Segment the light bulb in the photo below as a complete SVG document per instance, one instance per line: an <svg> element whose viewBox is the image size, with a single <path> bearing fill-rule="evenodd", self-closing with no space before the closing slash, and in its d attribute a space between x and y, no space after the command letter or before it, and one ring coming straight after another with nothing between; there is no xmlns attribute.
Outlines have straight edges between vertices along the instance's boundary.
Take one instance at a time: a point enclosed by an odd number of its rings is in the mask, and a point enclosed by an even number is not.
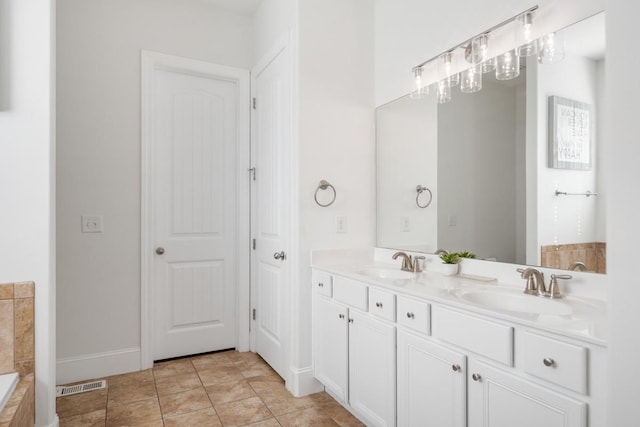
<svg viewBox="0 0 640 427"><path fill-rule="evenodd" d="M452 60L453 53L447 52L438 57L438 78L443 81L451 87L459 84L460 78L458 73L453 73Z"/></svg>
<svg viewBox="0 0 640 427"><path fill-rule="evenodd" d="M540 38L539 43L538 62L542 64L548 64L558 62L564 59L565 54L564 43L564 39L562 35L558 33L550 33Z"/></svg>
<svg viewBox="0 0 640 427"><path fill-rule="evenodd" d="M471 57L472 63L481 67L481 72L485 73L495 70L495 58L489 58L488 49L488 41L489 37L486 33L477 37L472 40L472 48Z"/></svg>
<svg viewBox="0 0 640 427"><path fill-rule="evenodd" d="M533 12L528 12L518 17L521 24L521 28L517 29L516 36L517 55L521 57L525 57L533 55L538 52L538 45L537 40L532 39Z"/></svg>
<svg viewBox="0 0 640 427"><path fill-rule="evenodd" d="M519 56L515 54L515 51L509 51L497 57L496 66L496 80L509 80L518 77L520 72Z"/></svg>
<svg viewBox="0 0 640 427"><path fill-rule="evenodd" d="M439 104L443 104L451 101L451 87L450 82L446 79L439 81L437 85L437 100Z"/></svg>
<svg viewBox="0 0 640 427"><path fill-rule="evenodd" d="M466 93L474 93L480 91L482 88L482 72L479 66L475 66L466 70L461 73L461 79L460 88L461 92Z"/></svg>
<svg viewBox="0 0 640 427"><path fill-rule="evenodd" d="M410 92L410 99L421 99L428 95L428 86L423 86L423 71L422 67L417 67L412 70L412 88Z"/></svg>

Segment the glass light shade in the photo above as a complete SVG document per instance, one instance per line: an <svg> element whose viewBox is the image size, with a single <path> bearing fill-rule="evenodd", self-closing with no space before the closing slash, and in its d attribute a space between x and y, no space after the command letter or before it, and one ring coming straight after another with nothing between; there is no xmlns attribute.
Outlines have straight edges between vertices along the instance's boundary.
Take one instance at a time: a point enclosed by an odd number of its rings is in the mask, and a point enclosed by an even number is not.
<svg viewBox="0 0 640 427"><path fill-rule="evenodd" d="M496 80L509 80L518 77L520 73L520 68L519 57L513 50L505 53L497 57L496 66Z"/></svg>
<svg viewBox="0 0 640 427"><path fill-rule="evenodd" d="M477 66L469 68L461 73L461 79L460 88L461 92L466 93L474 93L480 91L482 88L482 72L480 66Z"/></svg>
<svg viewBox="0 0 640 427"><path fill-rule="evenodd" d="M444 82L452 87L460 83L460 78L458 73L453 73L452 66L452 52L447 52L438 57L438 76L439 80Z"/></svg>
<svg viewBox="0 0 640 427"><path fill-rule="evenodd" d="M540 38L539 43L538 62L542 64L548 64L558 62L564 59L565 54L564 41L564 37L558 33L550 33Z"/></svg>
<svg viewBox="0 0 640 427"><path fill-rule="evenodd" d="M437 84L437 100L439 104L443 104L451 101L451 90L450 81L446 80L440 80Z"/></svg>
<svg viewBox="0 0 640 427"><path fill-rule="evenodd" d="M518 46L516 50L519 57L525 57L537 54L538 52L538 45L537 40L532 38L533 12L528 12L518 18L519 25L516 30L516 46Z"/></svg>
<svg viewBox="0 0 640 427"><path fill-rule="evenodd" d="M471 62L475 65L481 66L481 72L483 73L490 72L495 70L496 63L495 58L488 58L488 42L489 38L487 34L484 34L477 37L472 40L471 49Z"/></svg>
<svg viewBox="0 0 640 427"><path fill-rule="evenodd" d="M429 94L429 85L424 85L423 78L423 72L424 70L420 67L413 69L411 74L412 76L410 96L411 99L422 99Z"/></svg>

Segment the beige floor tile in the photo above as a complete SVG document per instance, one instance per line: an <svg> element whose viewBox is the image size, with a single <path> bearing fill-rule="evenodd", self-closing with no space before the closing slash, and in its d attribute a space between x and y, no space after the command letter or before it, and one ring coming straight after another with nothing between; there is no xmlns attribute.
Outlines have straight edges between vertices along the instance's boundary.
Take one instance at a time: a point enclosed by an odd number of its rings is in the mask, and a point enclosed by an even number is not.
<svg viewBox="0 0 640 427"><path fill-rule="evenodd" d="M208 396L203 387L202 387L191 390L163 396L160 397L160 401L161 411L164 416L178 415L203 409L211 408L212 406Z"/></svg>
<svg viewBox="0 0 640 427"><path fill-rule="evenodd" d="M134 424L131 425L134 427L164 427L164 423L162 419L157 419L159 420L156 420L145 422ZM190 427L194 427L196 426L192 426Z"/></svg>
<svg viewBox="0 0 640 427"><path fill-rule="evenodd" d="M161 413L159 403L157 398L153 398L136 402L113 406L108 408L107 413L107 427L126 426L136 425L144 423L149 423L157 420L161 420Z"/></svg>
<svg viewBox="0 0 640 427"><path fill-rule="evenodd" d="M198 370L198 374L204 385L207 386L214 384L226 382L237 381L243 380L244 378L239 370L234 367L228 367L212 367Z"/></svg>
<svg viewBox="0 0 640 427"><path fill-rule="evenodd" d="M197 356L192 359L192 363L197 370L201 370L216 367L230 367L235 366L234 359L229 355L235 352L222 352L220 353L215 353Z"/></svg>
<svg viewBox="0 0 640 427"><path fill-rule="evenodd" d="M108 405L117 405L126 403L130 403L151 398L157 398L155 381L151 380L146 381L134 382L127 382L120 384L113 385L109 388L108 399Z"/></svg>
<svg viewBox="0 0 640 427"><path fill-rule="evenodd" d="M99 410L106 409L107 401L108 389L104 389L96 390L69 396L57 398L56 403L57 414L61 418L65 418L81 414L92 412Z"/></svg>
<svg viewBox="0 0 640 427"><path fill-rule="evenodd" d="M248 424L241 427L280 427L281 425L275 418L272 418L265 420L254 423Z"/></svg>
<svg viewBox="0 0 640 427"><path fill-rule="evenodd" d="M61 418L59 421L59 427L104 427L106 420L106 409L102 409L86 413L77 415L66 418Z"/></svg>
<svg viewBox="0 0 640 427"><path fill-rule="evenodd" d="M191 359L181 359L177 360L169 361L165 362L155 363L153 369L153 374L156 379L182 374L191 373L195 371L195 369Z"/></svg>
<svg viewBox="0 0 640 427"><path fill-rule="evenodd" d="M214 384L206 387L206 391L214 405L236 401L256 396L256 394L247 381L241 380L243 381L237 381Z"/></svg>
<svg viewBox="0 0 640 427"><path fill-rule="evenodd" d="M164 416L164 423L165 427L181 427L190 426L197 427L195 426L210 427L222 427L222 424L213 408L204 409L181 415L173 416Z"/></svg>
<svg viewBox="0 0 640 427"><path fill-rule="evenodd" d="M235 427L257 422L272 418L272 414L258 397L253 397L247 399L215 406L216 411L220 419L225 427Z"/></svg>
<svg viewBox="0 0 640 427"><path fill-rule="evenodd" d="M183 374L162 378L156 380L156 386L159 397L160 396L181 392L190 390L196 388L201 387L202 383L197 373L193 372L194 373Z"/></svg>
<svg viewBox="0 0 640 427"><path fill-rule="evenodd" d="M119 385L127 383L138 382L150 380L154 380L153 374L151 369L141 371L133 372L119 375L111 376L106 378L108 386L109 387L116 385Z"/></svg>
<svg viewBox="0 0 640 427"><path fill-rule="evenodd" d="M240 369L242 374L244 378L250 378L259 376L270 375L278 375L269 365L264 362L254 362L256 363L244 365Z"/></svg>
<svg viewBox="0 0 640 427"><path fill-rule="evenodd" d="M333 401L332 403L326 404L320 408L329 415L336 423L342 427L362 427L366 426L362 423L354 416L337 402Z"/></svg>
<svg viewBox="0 0 640 427"><path fill-rule="evenodd" d="M283 427L306 427L310 426L319 427L323 427L338 426L338 424L325 412L318 408L308 408L306 409L290 413L277 417L277 419Z"/></svg>

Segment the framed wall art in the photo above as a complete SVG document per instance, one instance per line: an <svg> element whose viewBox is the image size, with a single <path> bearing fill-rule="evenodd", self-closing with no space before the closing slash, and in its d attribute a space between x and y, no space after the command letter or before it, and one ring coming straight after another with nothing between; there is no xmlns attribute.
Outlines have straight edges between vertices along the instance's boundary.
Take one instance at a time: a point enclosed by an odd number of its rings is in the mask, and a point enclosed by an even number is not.
<svg viewBox="0 0 640 427"><path fill-rule="evenodd" d="M593 111L589 104L584 103L557 96L550 96L548 100L549 114L549 168L580 170L589 170L592 166L592 135Z"/></svg>

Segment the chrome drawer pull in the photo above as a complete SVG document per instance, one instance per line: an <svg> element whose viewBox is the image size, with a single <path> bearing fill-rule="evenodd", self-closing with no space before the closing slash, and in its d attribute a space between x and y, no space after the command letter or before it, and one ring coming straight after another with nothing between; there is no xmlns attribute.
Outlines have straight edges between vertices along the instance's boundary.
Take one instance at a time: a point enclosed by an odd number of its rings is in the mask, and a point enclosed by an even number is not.
<svg viewBox="0 0 640 427"><path fill-rule="evenodd" d="M544 365L548 367L551 367L555 365L555 361L551 358L544 358L543 361Z"/></svg>
<svg viewBox="0 0 640 427"><path fill-rule="evenodd" d="M410 319L414 319L415 317L414 313L410 312L407 312L407 317Z"/></svg>
<svg viewBox="0 0 640 427"><path fill-rule="evenodd" d="M459 372L461 371L461 367L459 365L455 364L454 365L453 363L452 368L454 372Z"/></svg>
<svg viewBox="0 0 640 427"><path fill-rule="evenodd" d="M381 308L383 307L383 304L381 302L377 302L375 303L376 307Z"/></svg>
<svg viewBox="0 0 640 427"><path fill-rule="evenodd" d="M323 287L325 285L322 283L318 283L319 288L320 287Z"/></svg>
<svg viewBox="0 0 640 427"><path fill-rule="evenodd" d="M474 373L473 375L472 373L472 379L477 382L479 382L481 379L481 375L479 374Z"/></svg>

